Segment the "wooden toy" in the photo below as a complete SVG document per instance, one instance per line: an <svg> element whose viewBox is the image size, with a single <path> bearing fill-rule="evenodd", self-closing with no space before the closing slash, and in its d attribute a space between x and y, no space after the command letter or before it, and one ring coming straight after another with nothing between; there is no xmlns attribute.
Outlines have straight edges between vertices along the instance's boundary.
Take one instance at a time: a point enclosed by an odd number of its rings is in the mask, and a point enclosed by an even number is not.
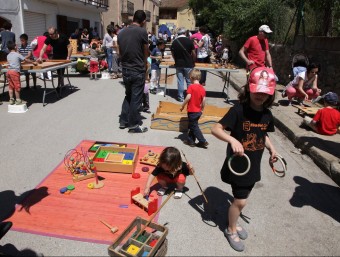
<svg viewBox="0 0 340 257"><path fill-rule="evenodd" d="M123 148L112 146L100 146L96 152L93 158L93 163L95 167L96 167L98 171L110 172L123 173L130 173L130 174L134 173L137 158L139 149L137 145L136 148L126 148L128 147Z"/></svg>
<svg viewBox="0 0 340 257"><path fill-rule="evenodd" d="M94 167L92 159L88 156L87 152L82 150L81 152L76 150L77 149L71 149L65 154L64 161L65 168L72 174L73 180L75 182L95 177L95 174Z"/></svg>
<svg viewBox="0 0 340 257"><path fill-rule="evenodd" d="M99 147L104 146L111 146L123 148L127 146L126 144L116 143L112 142L108 142L96 141L88 150L88 152L95 152L97 151Z"/></svg>
<svg viewBox="0 0 340 257"><path fill-rule="evenodd" d="M157 166L157 165L159 161L159 154L154 152L150 150L149 150L147 154L143 156L140 160L140 163L149 165L153 166Z"/></svg>
<svg viewBox="0 0 340 257"><path fill-rule="evenodd" d="M314 116L321 107L310 107L304 106L292 105L297 108L298 108L298 114L302 113L303 116L306 115Z"/></svg>
<svg viewBox="0 0 340 257"><path fill-rule="evenodd" d="M138 187L131 191L131 204L135 204L140 207L144 210L147 211L149 216L153 214L157 209L158 204L158 200L157 196L156 198L152 195L149 196L149 199L145 199L142 193L140 193L140 187Z"/></svg>
<svg viewBox="0 0 340 257"><path fill-rule="evenodd" d="M33 70L38 69L36 70L44 69L60 65L60 64L64 64L72 62L69 60L45 60L41 63L26 63L22 64L22 70Z"/></svg>
<svg viewBox="0 0 340 257"><path fill-rule="evenodd" d="M186 132L188 129L188 119L186 111L180 112L181 104L179 104L168 102L160 101L156 111L156 113L152 114L151 121L151 129L167 130L181 132ZM230 107L223 107L223 108L210 105L206 105L204 109L203 113L198 122L201 131L206 134L210 134L212 126L215 124L229 111Z"/></svg>
<svg viewBox="0 0 340 257"><path fill-rule="evenodd" d="M118 227L114 227L110 225L104 221L100 220L100 222L104 224L104 225L108 227L113 234L117 232L118 231Z"/></svg>
<svg viewBox="0 0 340 257"><path fill-rule="evenodd" d="M137 216L132 222L114 242L109 246L108 250L109 256L122 257L126 257L143 256L147 257L156 256L166 256L167 248L167 241L166 237L168 233L168 229L165 227L156 223L150 222L148 225L149 232L144 229L143 232L143 237L140 237L141 235L136 236L141 230L142 225L147 224L147 221ZM141 240L142 241L138 241L135 237ZM155 233L151 232L155 231Z"/></svg>
<svg viewBox="0 0 340 257"><path fill-rule="evenodd" d="M99 181L98 176L96 169L94 169L95 175L95 182L93 184L93 189L98 189L103 187L104 186L104 182L103 181Z"/></svg>

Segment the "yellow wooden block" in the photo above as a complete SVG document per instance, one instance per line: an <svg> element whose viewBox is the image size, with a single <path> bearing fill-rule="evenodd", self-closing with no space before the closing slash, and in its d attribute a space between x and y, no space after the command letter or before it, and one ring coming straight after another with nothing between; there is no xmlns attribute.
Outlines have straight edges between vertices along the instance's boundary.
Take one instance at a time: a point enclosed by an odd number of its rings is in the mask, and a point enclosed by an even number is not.
<svg viewBox="0 0 340 257"><path fill-rule="evenodd" d="M123 159L122 164L127 165L132 165L133 163L133 161L131 160L124 160Z"/></svg>
<svg viewBox="0 0 340 257"><path fill-rule="evenodd" d="M140 249L140 248L132 244L127 248L127 251L126 252L132 255L137 255L137 254Z"/></svg>

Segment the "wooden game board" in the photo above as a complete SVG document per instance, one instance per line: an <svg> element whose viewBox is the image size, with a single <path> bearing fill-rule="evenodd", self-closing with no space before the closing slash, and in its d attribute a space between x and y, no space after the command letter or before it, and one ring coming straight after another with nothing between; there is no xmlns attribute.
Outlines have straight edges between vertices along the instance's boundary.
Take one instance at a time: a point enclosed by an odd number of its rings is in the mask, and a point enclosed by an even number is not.
<svg viewBox="0 0 340 257"><path fill-rule="evenodd" d="M302 113L304 115L309 115L314 116L321 107L310 107L306 106L292 105L298 109L298 114Z"/></svg>
<svg viewBox="0 0 340 257"><path fill-rule="evenodd" d="M175 131L182 132L186 132L188 129L188 120L186 111L181 112L180 110L181 104L160 101L156 113L152 114L151 121L151 128L154 129ZM206 134L210 134L212 126L217 122L228 112L230 107L224 107L222 108L210 105L206 105L203 113L199 121L199 126L202 132Z"/></svg>
<svg viewBox="0 0 340 257"><path fill-rule="evenodd" d="M40 64L38 63L26 63L22 64L22 70L37 70L44 69L56 66L63 64L66 64L72 62L69 60L47 60Z"/></svg>
<svg viewBox="0 0 340 257"><path fill-rule="evenodd" d="M195 68L200 68L217 69L224 69L222 68L229 69L236 69L236 68L233 64L229 64L225 67L219 64L207 63L195 63ZM168 66L174 66L175 64L175 62L173 61L163 61L159 64L161 65Z"/></svg>

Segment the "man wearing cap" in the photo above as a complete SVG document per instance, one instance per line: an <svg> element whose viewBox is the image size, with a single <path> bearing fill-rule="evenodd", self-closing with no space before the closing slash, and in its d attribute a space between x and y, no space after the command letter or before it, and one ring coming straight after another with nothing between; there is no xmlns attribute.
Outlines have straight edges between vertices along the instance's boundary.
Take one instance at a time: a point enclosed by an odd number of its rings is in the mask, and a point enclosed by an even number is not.
<svg viewBox="0 0 340 257"><path fill-rule="evenodd" d="M273 32L268 25L261 25L259 29L258 35L250 37L245 43L242 47L239 52L240 57L246 62L248 71L258 67L263 67L267 65L270 69L272 66L272 59L269 50L267 35Z"/></svg>
<svg viewBox="0 0 340 257"><path fill-rule="evenodd" d="M187 82L187 88L190 84L189 74L193 67L194 67L194 63L196 58L195 48L193 43L190 39L185 36L186 30L185 28L180 28L178 31L178 36L173 42L170 49L172 54L173 59L175 60L176 74L177 78L178 94L178 101L183 103L184 99L184 80Z"/></svg>

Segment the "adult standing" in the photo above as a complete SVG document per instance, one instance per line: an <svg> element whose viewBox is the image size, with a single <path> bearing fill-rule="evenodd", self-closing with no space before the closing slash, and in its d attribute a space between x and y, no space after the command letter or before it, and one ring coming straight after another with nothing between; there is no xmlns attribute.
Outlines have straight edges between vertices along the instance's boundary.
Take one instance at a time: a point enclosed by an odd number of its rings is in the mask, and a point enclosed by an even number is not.
<svg viewBox="0 0 340 257"><path fill-rule="evenodd" d="M4 22L3 26L4 30L0 32L1 49L1 59L0 61L5 60L8 53L10 52L7 47L7 42L11 41L12 42L16 42L15 37L15 33L11 31L12 27L12 24L9 22Z"/></svg>
<svg viewBox="0 0 340 257"><path fill-rule="evenodd" d="M144 27L146 23L146 13L142 10L137 10L134 14L133 23L120 32L118 36L118 48L121 60L123 80L125 87L125 97L122 104L122 108L119 121L120 125L119 126L120 129L129 128L128 133L142 133L147 131L147 128L141 126L141 118L139 112L139 107L141 106L144 90L145 80L145 76L147 65L147 59L149 55L148 42L148 37L146 29Z"/></svg>
<svg viewBox="0 0 340 257"><path fill-rule="evenodd" d="M117 52L118 52L118 39L115 29L112 34L112 73L111 78L114 79L120 78L122 77L121 70L121 66L120 59Z"/></svg>
<svg viewBox="0 0 340 257"><path fill-rule="evenodd" d="M180 28L178 31L178 36L173 42L170 49L172 54L173 59L175 60L176 74L177 78L178 96L178 101L183 103L184 99L184 80L186 81L187 87L191 84L189 74L191 70L192 70L194 66L194 62L196 58L195 48L193 43L190 39L185 36L186 30L185 28Z"/></svg>
<svg viewBox="0 0 340 257"><path fill-rule="evenodd" d="M42 35L38 36L33 39L31 43L32 52L34 59L38 59L40 55L40 53L44 45L45 41L49 35L48 31L47 31ZM52 49L51 45L48 45L42 57L44 59L49 59L52 53ZM48 73L41 74L41 79L44 79L44 77L48 79L52 79L52 75L51 71L46 72Z"/></svg>
<svg viewBox="0 0 340 257"><path fill-rule="evenodd" d="M40 52L39 57L37 60L38 62L42 62L44 54L50 44L53 48L53 52L52 59L61 60L69 60L72 52L72 47L69 40L67 36L63 34L59 34L59 33L56 28L52 26L48 30L49 35L46 39L42 48ZM62 68L57 70L58 76L58 84L57 89L60 93L61 88L64 86L64 76L65 68Z"/></svg>
<svg viewBox="0 0 340 257"><path fill-rule="evenodd" d="M202 35L202 37L200 41L198 42L197 55L197 62L200 63L210 63L210 52L209 47L210 49L211 43L210 37L207 33L208 31L207 27L203 26L199 28L199 30ZM200 84L203 86L205 86L206 82L207 72L202 70L201 73L201 77Z"/></svg>
<svg viewBox="0 0 340 257"><path fill-rule="evenodd" d="M269 50L267 35L273 32L268 25L261 25L259 29L258 35L253 36L248 39L242 47L239 52L240 57L246 62L248 71L258 67L263 67L267 64L270 69L272 66L272 59Z"/></svg>
<svg viewBox="0 0 340 257"><path fill-rule="evenodd" d="M109 25L107 27L107 32L104 36L103 41L103 45L105 48L106 59L108 64L108 70L111 75L112 71L113 55L113 35L115 30L114 27L115 26Z"/></svg>

